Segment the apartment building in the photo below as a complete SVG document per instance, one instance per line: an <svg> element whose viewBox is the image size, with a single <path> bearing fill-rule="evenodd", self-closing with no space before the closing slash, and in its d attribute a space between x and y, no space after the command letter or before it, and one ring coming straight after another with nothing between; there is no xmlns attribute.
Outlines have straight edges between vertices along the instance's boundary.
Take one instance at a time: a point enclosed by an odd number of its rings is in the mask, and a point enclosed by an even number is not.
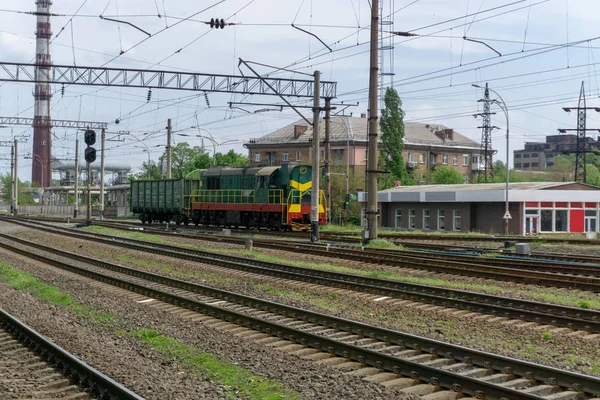
<svg viewBox="0 0 600 400"><path fill-rule="evenodd" d="M480 143L468 138L452 129L442 125L406 122L405 127L405 146L403 154L407 169L417 181L425 182L430 172L441 166L446 166L459 170L466 180L473 178L473 173L482 169L480 153ZM243 145L248 149L250 166L312 163L312 128L302 119L259 138L253 139ZM331 160L333 165L347 165L356 172L365 168L367 159L367 119L363 113L361 117L343 116L332 116L330 123ZM319 135L322 143L325 137L325 123L319 125ZM321 160L324 156L324 145L321 149Z"/></svg>

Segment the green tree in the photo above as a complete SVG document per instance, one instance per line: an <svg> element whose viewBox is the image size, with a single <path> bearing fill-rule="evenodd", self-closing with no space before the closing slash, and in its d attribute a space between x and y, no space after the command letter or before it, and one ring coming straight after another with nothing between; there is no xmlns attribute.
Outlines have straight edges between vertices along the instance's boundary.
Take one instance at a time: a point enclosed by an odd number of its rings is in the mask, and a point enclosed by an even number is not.
<svg viewBox="0 0 600 400"><path fill-rule="evenodd" d="M465 179L462 174L458 171L452 168L445 166L440 166L435 169L435 171L431 174L432 184L460 184L465 183Z"/></svg>
<svg viewBox="0 0 600 400"><path fill-rule="evenodd" d="M223 166L244 167L248 167L248 157L241 154L237 153L232 149L224 154L220 153L216 153L215 158L215 165Z"/></svg>
<svg viewBox="0 0 600 400"><path fill-rule="evenodd" d="M32 193L24 191L24 189L31 188L31 182L28 181L26 182L19 180L19 191L18 204L21 205L35 204ZM10 204L11 200L12 193L11 186L11 175L7 173L2 175L0 172L0 181L4 187L2 198L3 202Z"/></svg>
<svg viewBox="0 0 600 400"><path fill-rule="evenodd" d="M550 177L553 181L558 181L556 182L564 181L566 182L575 180L574 179L575 159L575 155L556 155L554 159L554 165L548 169Z"/></svg>
<svg viewBox="0 0 600 400"><path fill-rule="evenodd" d="M142 180L146 179L155 180L164 179L156 163L151 160L149 165L146 161L142 163L142 171L136 174L129 176L129 181L134 180Z"/></svg>
<svg viewBox="0 0 600 400"><path fill-rule="evenodd" d="M391 186L394 180L400 180L403 184L407 184L408 175L407 174L402 153L404 148L404 113L401 107L402 102L396 90L392 88L386 88L384 101L385 105L381 112L380 126L382 134L383 149L381 153L382 166L390 172L385 179L386 187Z"/></svg>
<svg viewBox="0 0 600 400"><path fill-rule="evenodd" d="M590 164L586 164L586 183L597 186L600 186L600 171L596 165Z"/></svg>
<svg viewBox="0 0 600 400"><path fill-rule="evenodd" d="M494 173L493 182L498 183L502 183L506 182L506 165L500 160L498 160L493 163L493 169ZM528 179L522 174L512 169L509 172L509 182L524 182Z"/></svg>

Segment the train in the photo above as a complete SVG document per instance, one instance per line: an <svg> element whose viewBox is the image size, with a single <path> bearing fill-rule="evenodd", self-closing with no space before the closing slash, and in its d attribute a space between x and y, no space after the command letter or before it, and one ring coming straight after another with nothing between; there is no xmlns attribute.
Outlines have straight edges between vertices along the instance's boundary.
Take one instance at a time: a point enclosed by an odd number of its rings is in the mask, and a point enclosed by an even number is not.
<svg viewBox="0 0 600 400"><path fill-rule="evenodd" d="M278 230L310 230L310 223L312 186L312 167L308 165L290 166L286 164L279 166L251 167L238 167L218 166L200 170L200 179L135 180L131 182L131 192L130 204L132 212L137 214L142 223L165 222L174 222L175 224L230 227L263 228ZM319 191L319 224L323 225L326 221L325 199L323 191Z"/></svg>

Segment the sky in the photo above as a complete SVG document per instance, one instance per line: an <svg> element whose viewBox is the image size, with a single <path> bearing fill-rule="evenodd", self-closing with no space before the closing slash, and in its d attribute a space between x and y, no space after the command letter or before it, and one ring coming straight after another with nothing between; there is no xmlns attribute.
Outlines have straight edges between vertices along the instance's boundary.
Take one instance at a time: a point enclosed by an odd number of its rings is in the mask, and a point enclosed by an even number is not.
<svg viewBox="0 0 600 400"><path fill-rule="evenodd" d="M599 105L600 35L600 1L592 0L384 0L380 35L387 50L381 51L384 72L383 87L393 86L401 96L406 121L442 124L480 142L482 121L472 115L482 111L482 91L471 86L489 84L506 102L510 119L510 164L513 150L522 148L526 141L543 141L545 136L557 134L557 128L576 128L576 115L563 112L562 107L577 105L582 80L585 84L588 107ZM360 0L213 0L209 1L173 0L54 0L51 11L59 16L52 17L53 37L51 51L54 64L122 68L155 69L222 74L251 74L247 69L238 70L238 58L265 65L253 65L259 73L280 77L305 79L317 69L325 80L337 82L337 102L359 104L344 111L356 115L366 112L368 100L370 1ZM106 163L130 164L135 173L149 157L156 161L165 149L167 119L172 119L175 144L186 141L193 146L203 144L201 136L212 135L218 144L216 152L236 151L246 153L243 143L271 132L298 119L293 110L250 105L231 110L227 102L282 103L277 96L253 96L154 89L148 102L148 89L89 86L53 86L52 118L109 122L108 132L130 132L120 137L110 134L106 137L123 141L107 141ZM0 62L31 62L35 54L35 16L22 12L35 11L35 0L1 0L0 5ZM33 117L33 84L0 81L0 116ZM26 181L31 174L32 127L16 126L0 129L0 141L20 137L19 178ZM59 159L74 160L76 130L53 129L53 155ZM494 105L492 147L499 152L494 158L504 160L506 149L506 121L503 112ZM10 148L0 148L0 172L10 172ZM203 22L220 17L233 24L217 31ZM587 122L588 128L600 127L600 115L590 111ZM129 22L152 36L129 25L103 20L99 16ZM394 30L419 35L406 38L389 34ZM316 35L318 39L292 27L292 23ZM203 141L210 153L214 148L209 140Z"/></svg>

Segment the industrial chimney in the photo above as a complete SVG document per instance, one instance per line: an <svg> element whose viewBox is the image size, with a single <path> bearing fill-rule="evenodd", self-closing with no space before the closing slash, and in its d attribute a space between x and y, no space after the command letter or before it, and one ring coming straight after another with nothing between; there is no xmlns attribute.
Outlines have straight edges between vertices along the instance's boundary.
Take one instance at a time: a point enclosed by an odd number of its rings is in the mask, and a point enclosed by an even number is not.
<svg viewBox="0 0 600 400"><path fill-rule="evenodd" d="M36 66L35 71L36 81L34 95L35 100L34 119L34 125L32 167L32 183L44 187L51 186L52 169L51 162L51 128L50 109L51 91L49 81L51 68L50 39L52 34L50 20L50 12L51 0L36 0L37 9L36 50Z"/></svg>

